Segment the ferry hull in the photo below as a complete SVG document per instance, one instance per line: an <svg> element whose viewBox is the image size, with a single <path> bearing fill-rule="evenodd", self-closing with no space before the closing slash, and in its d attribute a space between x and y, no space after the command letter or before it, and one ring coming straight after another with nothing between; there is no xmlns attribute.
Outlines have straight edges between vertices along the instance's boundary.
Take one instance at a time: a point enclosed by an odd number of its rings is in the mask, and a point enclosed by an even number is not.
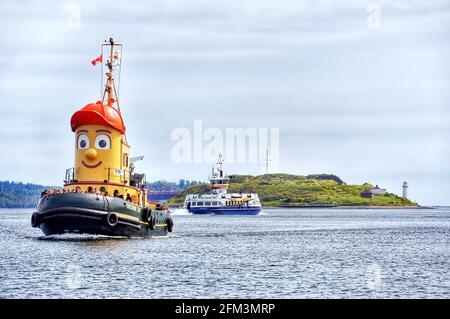
<svg viewBox="0 0 450 319"><path fill-rule="evenodd" d="M199 207L193 208L192 207L188 209L188 211L194 214L207 214L228 215L256 215L260 213L261 211L261 207L257 207L231 208L225 208L221 207L215 208L207 207L197 208Z"/></svg>
<svg viewBox="0 0 450 319"><path fill-rule="evenodd" d="M98 195L94 195L79 193L64 193L43 197L39 202L37 211L33 214L31 222L33 227L39 227L45 235L49 235L71 233L133 237L138 236L165 236L168 232L172 230L173 223L168 211L154 211L148 212L142 207L125 201L119 198L109 198Z"/></svg>

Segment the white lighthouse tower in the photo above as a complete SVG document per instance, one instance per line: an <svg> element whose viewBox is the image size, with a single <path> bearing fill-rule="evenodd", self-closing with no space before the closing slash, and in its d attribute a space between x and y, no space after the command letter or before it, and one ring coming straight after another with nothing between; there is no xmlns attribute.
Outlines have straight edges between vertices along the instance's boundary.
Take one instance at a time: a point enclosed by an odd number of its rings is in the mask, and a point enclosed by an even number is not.
<svg viewBox="0 0 450 319"><path fill-rule="evenodd" d="M402 186L403 190L403 198L407 199L405 198L407 198L407 194L408 184L406 181L404 181Z"/></svg>

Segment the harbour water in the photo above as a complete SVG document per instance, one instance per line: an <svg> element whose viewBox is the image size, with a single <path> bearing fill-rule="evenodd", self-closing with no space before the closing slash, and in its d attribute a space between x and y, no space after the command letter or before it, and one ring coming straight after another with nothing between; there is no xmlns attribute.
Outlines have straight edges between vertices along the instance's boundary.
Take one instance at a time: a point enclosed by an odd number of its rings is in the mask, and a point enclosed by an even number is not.
<svg viewBox="0 0 450 319"><path fill-rule="evenodd" d="M173 211L174 231L169 237L120 239L99 236L69 235L44 237L39 230L30 227L30 217L33 209L0 210L0 298L253 298L450 298L450 208L434 209L269 209L257 216L236 216L190 215L182 210Z"/></svg>

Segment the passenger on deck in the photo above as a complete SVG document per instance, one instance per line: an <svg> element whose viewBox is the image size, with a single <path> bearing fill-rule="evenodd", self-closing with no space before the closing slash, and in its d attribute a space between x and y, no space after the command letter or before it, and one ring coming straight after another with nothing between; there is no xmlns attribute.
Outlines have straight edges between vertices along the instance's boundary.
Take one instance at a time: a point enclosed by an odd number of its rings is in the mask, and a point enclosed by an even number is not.
<svg viewBox="0 0 450 319"><path fill-rule="evenodd" d="M132 200L131 196L128 192L126 196L126 201L127 201L131 202Z"/></svg>

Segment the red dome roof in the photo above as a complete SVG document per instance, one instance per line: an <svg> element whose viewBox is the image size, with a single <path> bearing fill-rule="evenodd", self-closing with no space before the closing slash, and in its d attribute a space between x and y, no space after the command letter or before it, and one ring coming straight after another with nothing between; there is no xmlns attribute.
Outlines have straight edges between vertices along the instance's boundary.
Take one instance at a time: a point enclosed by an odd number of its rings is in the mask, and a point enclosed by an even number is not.
<svg viewBox="0 0 450 319"><path fill-rule="evenodd" d="M75 132L76 128L81 125L102 125L109 126L119 131L123 134L125 133L125 126L121 115L119 111L113 107L109 105L104 105L99 101L87 105L73 114L71 118L71 129Z"/></svg>

